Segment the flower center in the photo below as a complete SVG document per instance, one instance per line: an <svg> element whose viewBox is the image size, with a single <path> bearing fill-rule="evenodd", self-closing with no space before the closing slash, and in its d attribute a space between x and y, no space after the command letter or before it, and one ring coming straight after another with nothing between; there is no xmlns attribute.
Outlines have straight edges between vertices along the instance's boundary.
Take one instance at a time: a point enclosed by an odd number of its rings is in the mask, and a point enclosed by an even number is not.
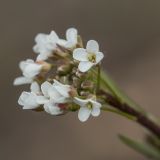
<svg viewBox="0 0 160 160"><path fill-rule="evenodd" d="M93 53L88 53L88 56L87 57L90 62L95 63L96 61L96 55Z"/></svg>
<svg viewBox="0 0 160 160"><path fill-rule="evenodd" d="M86 105L88 109L92 110L93 106L91 102L88 102Z"/></svg>

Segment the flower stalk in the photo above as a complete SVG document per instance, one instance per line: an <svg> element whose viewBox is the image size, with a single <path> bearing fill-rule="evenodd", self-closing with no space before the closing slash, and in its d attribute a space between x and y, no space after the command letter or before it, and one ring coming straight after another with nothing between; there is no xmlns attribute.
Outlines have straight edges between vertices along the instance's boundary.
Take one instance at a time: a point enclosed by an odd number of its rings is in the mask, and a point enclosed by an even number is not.
<svg viewBox="0 0 160 160"><path fill-rule="evenodd" d="M131 116L135 117L135 119L134 120L141 125L146 128L158 137L160 138L160 125L158 125L148 117L144 114L134 109L126 103L121 103L121 102L117 100L117 98L108 93L101 90L102 91L100 91L103 96L105 96L105 101L111 106Z"/></svg>
<svg viewBox="0 0 160 160"><path fill-rule="evenodd" d="M97 66L97 88L96 90L97 94L100 88L101 78L101 67L99 63Z"/></svg>

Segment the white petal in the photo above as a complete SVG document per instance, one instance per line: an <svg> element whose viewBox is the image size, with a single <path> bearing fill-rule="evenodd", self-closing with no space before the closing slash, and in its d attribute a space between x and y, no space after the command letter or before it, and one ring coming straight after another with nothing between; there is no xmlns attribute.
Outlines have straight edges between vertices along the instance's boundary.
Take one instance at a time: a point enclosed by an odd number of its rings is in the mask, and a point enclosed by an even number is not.
<svg viewBox="0 0 160 160"><path fill-rule="evenodd" d="M69 85L65 85L61 83L56 80L54 80L54 82L53 86L61 95L65 97L69 97L70 86Z"/></svg>
<svg viewBox="0 0 160 160"><path fill-rule="evenodd" d="M90 100L94 107L96 107L101 108L102 106L100 103L91 99L92 100Z"/></svg>
<svg viewBox="0 0 160 160"><path fill-rule="evenodd" d="M66 36L67 42L65 46L66 48L70 48L74 47L77 43L77 30L75 28L71 28L66 31Z"/></svg>
<svg viewBox="0 0 160 160"><path fill-rule="evenodd" d="M43 61L48 59L48 58L47 54L39 54L36 59L36 61Z"/></svg>
<svg viewBox="0 0 160 160"><path fill-rule="evenodd" d="M81 61L79 64L78 68L81 72L85 72L89 70L94 64L93 63L88 61L89 62L85 61L87 62L84 61Z"/></svg>
<svg viewBox="0 0 160 160"><path fill-rule="evenodd" d="M39 53L43 55L38 56L38 58L36 59L41 60L46 60L48 57L49 56L51 55L53 51L56 47L56 43L58 40L59 39L57 35L53 30L49 35L45 34L38 34L35 39L36 43L37 44L33 47L33 51L36 53ZM44 55L47 54L46 56Z"/></svg>
<svg viewBox="0 0 160 160"><path fill-rule="evenodd" d="M39 52L39 47L36 43L36 45L34 45L32 49L35 53L39 53L40 51Z"/></svg>
<svg viewBox="0 0 160 160"><path fill-rule="evenodd" d="M59 38L55 31L51 31L47 38L47 39L49 42L56 43L59 39Z"/></svg>
<svg viewBox="0 0 160 160"><path fill-rule="evenodd" d="M45 98L47 97L41 96L37 96L36 99L37 103L40 104L44 104L49 102L49 99Z"/></svg>
<svg viewBox="0 0 160 160"><path fill-rule="evenodd" d="M99 51L99 47L98 43L94 40L89 40L87 43L86 50L87 48L87 52L91 53L95 53Z"/></svg>
<svg viewBox="0 0 160 160"><path fill-rule="evenodd" d="M40 33L36 35L35 40L36 43L44 42L46 39L46 37L47 35L43 33Z"/></svg>
<svg viewBox="0 0 160 160"><path fill-rule="evenodd" d="M36 82L32 82L31 86L30 87L31 92L38 93L40 92L40 88L38 83Z"/></svg>
<svg viewBox="0 0 160 160"><path fill-rule="evenodd" d="M24 106L23 109L34 109L38 107L39 107L39 105L36 101L36 95L32 93L26 92L22 92L22 93L18 101L19 104Z"/></svg>
<svg viewBox="0 0 160 160"><path fill-rule="evenodd" d="M45 81L41 86L42 93L47 97L49 96L48 93L49 90L52 86L52 84L47 81Z"/></svg>
<svg viewBox="0 0 160 160"><path fill-rule="evenodd" d="M27 64L23 61L22 60L19 64L19 69L20 67L21 71L23 71Z"/></svg>
<svg viewBox="0 0 160 160"><path fill-rule="evenodd" d="M25 100L25 104L23 108L24 109L34 109L38 107L39 107L39 105L36 100L37 95L36 97L36 95L31 93L27 99ZM24 107L27 106L28 106L28 108Z"/></svg>
<svg viewBox="0 0 160 160"><path fill-rule="evenodd" d="M100 115L100 108L98 107L93 107L92 112L91 111L92 116L96 117Z"/></svg>
<svg viewBox="0 0 160 160"><path fill-rule="evenodd" d="M53 86L49 88L48 93L48 94L51 99L56 99L54 100L61 98L59 97L63 97L62 96Z"/></svg>
<svg viewBox="0 0 160 160"><path fill-rule="evenodd" d="M67 98L68 97L65 97L57 91L57 89L52 86L49 90L48 92L50 99L51 100L55 103L66 103L68 101Z"/></svg>
<svg viewBox="0 0 160 160"><path fill-rule="evenodd" d="M87 99L81 99L77 97L74 97L74 102L79 105L83 107L90 101Z"/></svg>
<svg viewBox="0 0 160 160"><path fill-rule="evenodd" d="M56 99L52 99L54 100L54 103L59 103L57 104L62 103L60 104L65 103L69 102L69 100L65 97L62 96Z"/></svg>
<svg viewBox="0 0 160 160"><path fill-rule="evenodd" d="M32 82L33 80L31 78L27 78L22 76L23 77L18 77L14 80L13 84L16 85L28 84Z"/></svg>
<svg viewBox="0 0 160 160"><path fill-rule="evenodd" d="M65 47L67 43L67 41L63 39L59 39L57 43L58 44L61 46Z"/></svg>
<svg viewBox="0 0 160 160"><path fill-rule="evenodd" d="M29 97L30 93L28 92L22 92L18 100L18 104L23 106L25 103L24 103L27 98Z"/></svg>
<svg viewBox="0 0 160 160"><path fill-rule="evenodd" d="M46 112L52 115L58 115L63 113L63 112L57 105L50 103L48 103L44 105L44 108Z"/></svg>
<svg viewBox="0 0 160 160"><path fill-rule="evenodd" d="M31 106L33 105L29 106L28 104L26 105L25 106L24 104L23 109L35 109L39 107L40 106Z"/></svg>
<svg viewBox="0 0 160 160"><path fill-rule="evenodd" d="M21 69L23 72L24 70L28 64L31 64L35 62L31 59L26 59L28 60L22 61L19 63L20 70Z"/></svg>
<svg viewBox="0 0 160 160"><path fill-rule="evenodd" d="M104 54L101 52L96 52L96 64L100 62L104 57Z"/></svg>
<svg viewBox="0 0 160 160"><path fill-rule="evenodd" d="M91 113L91 110L86 107L82 107L79 109L78 116L79 120L83 122L87 120L89 117Z"/></svg>
<svg viewBox="0 0 160 160"><path fill-rule="evenodd" d="M25 61L27 64L34 63L34 60L30 59L26 59L28 60Z"/></svg>
<svg viewBox="0 0 160 160"><path fill-rule="evenodd" d="M62 87L64 86L54 86L54 87L57 91L58 93L59 91L60 95L66 97L66 98L70 96L69 95L70 87L66 86Z"/></svg>
<svg viewBox="0 0 160 160"><path fill-rule="evenodd" d="M87 54L86 50L83 48L78 48L74 50L73 53L73 57L75 60L82 61L88 61Z"/></svg>
<svg viewBox="0 0 160 160"><path fill-rule="evenodd" d="M66 34L66 38L69 42L70 41L76 42L77 40L77 29L73 28L68 28L70 29L67 29Z"/></svg>
<svg viewBox="0 0 160 160"><path fill-rule="evenodd" d="M41 44L39 43L34 46L33 47L33 51L38 54L44 53L49 51L48 50L46 47L46 42L45 42Z"/></svg>
<svg viewBox="0 0 160 160"><path fill-rule="evenodd" d="M39 74L42 68L42 65L37 64L33 63L34 64L30 64L27 66L26 67L23 73L24 75L25 76L31 78Z"/></svg>

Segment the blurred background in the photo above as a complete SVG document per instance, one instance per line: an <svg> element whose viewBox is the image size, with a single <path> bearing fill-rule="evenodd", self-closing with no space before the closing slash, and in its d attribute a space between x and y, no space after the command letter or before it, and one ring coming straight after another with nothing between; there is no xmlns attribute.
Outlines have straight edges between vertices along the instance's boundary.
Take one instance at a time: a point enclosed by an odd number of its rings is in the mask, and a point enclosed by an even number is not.
<svg viewBox="0 0 160 160"><path fill-rule="evenodd" d="M135 137L140 139L145 131L137 125L123 118L111 113L103 113L100 117L93 119L92 118L85 123L81 123L77 117L77 113L70 113L64 116L58 117L54 117L44 113L38 113L30 111L23 111L17 103L17 99L23 90L28 90L28 86L15 87L12 85L13 79L21 74L18 67L19 61L29 58L36 58L32 50L35 35L40 32L44 33L48 33L53 29L62 37L68 27L77 27L85 42L90 39L96 39L100 44L101 50L105 55L105 59L102 66L111 74L113 78L121 87L130 96L147 110L160 117L160 90L160 76L159 72L160 64L160 0L61 0L0 0L0 91L1 89L0 98L0 159L11 160L71 160L115 160L119 159L142 160L146 160L141 155L123 145L117 138L117 133L122 133L131 137Z"/></svg>

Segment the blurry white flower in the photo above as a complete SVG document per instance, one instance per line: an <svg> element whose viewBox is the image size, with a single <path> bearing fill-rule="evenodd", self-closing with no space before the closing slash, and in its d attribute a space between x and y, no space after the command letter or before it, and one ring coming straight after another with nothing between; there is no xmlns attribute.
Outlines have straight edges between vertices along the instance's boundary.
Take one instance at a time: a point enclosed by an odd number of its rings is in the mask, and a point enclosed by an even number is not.
<svg viewBox="0 0 160 160"><path fill-rule="evenodd" d="M66 48L71 48L75 47L75 46L77 43L77 35L78 33L76 29L74 28L69 28L68 30L67 28L66 35L66 40L60 39L58 42L58 44Z"/></svg>
<svg viewBox="0 0 160 160"><path fill-rule="evenodd" d="M34 109L40 106L39 105L37 102L37 95L40 94L40 90L39 86L37 82L33 82L31 85L31 92L22 92L22 93L19 98L18 103L19 105L23 106L23 109Z"/></svg>
<svg viewBox="0 0 160 160"><path fill-rule="evenodd" d="M98 102L92 99L82 99L75 97L75 103L81 106L79 110L78 115L79 120L83 122L87 120L89 117L91 115L95 117L99 116L100 112L101 104Z"/></svg>
<svg viewBox="0 0 160 160"><path fill-rule="evenodd" d="M35 77L36 76L39 74L43 66L43 65L35 63L33 60L29 59L25 60L27 61L21 61L19 64L19 66L23 74L24 75L15 79L13 84L15 85L19 85L24 84L31 83Z"/></svg>
<svg viewBox="0 0 160 160"><path fill-rule="evenodd" d="M15 85L29 84L32 83L33 79L22 76L20 77L15 78L14 82L12 83Z"/></svg>
<svg viewBox="0 0 160 160"><path fill-rule="evenodd" d="M39 74L43 66L40 64L35 63L33 60L29 59L25 60L27 61L21 61L19 64L19 66L23 74L23 76L19 77L14 80L14 85L19 85L29 83L31 83L35 77L35 76Z"/></svg>
<svg viewBox="0 0 160 160"><path fill-rule="evenodd" d="M53 53L57 46L56 45L59 39L58 35L54 32L56 31L51 31L50 34L45 34L41 33L36 36L35 39L36 44L35 45L33 48L34 52L40 54L37 57L37 61L45 60L49 58Z"/></svg>
<svg viewBox="0 0 160 160"><path fill-rule="evenodd" d="M98 43L94 40L91 40L87 42L87 44L86 49L82 48L78 48L73 51L73 58L76 60L80 61L79 65L78 67L81 72L85 72L89 70L92 66L96 65L102 60L104 56L102 52L99 52L99 47Z"/></svg>
<svg viewBox="0 0 160 160"><path fill-rule="evenodd" d="M45 111L53 115L57 115L63 113L63 111L57 106L62 103L66 103L68 98L69 98L69 96L70 86L68 85L64 85L59 82L55 80L54 81L53 85L46 81L47 82L45 82L41 85L41 89L43 94L43 96L39 96L37 97L37 101L39 104L43 104L44 106Z"/></svg>

